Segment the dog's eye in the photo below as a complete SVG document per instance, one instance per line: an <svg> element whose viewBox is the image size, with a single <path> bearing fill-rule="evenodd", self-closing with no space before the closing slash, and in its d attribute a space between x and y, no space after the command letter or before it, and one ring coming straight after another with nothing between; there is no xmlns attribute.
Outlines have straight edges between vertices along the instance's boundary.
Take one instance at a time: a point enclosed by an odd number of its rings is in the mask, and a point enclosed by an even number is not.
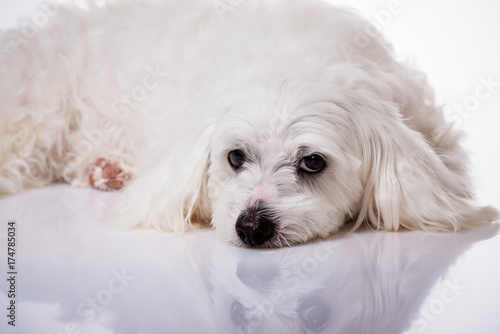
<svg viewBox="0 0 500 334"><path fill-rule="evenodd" d="M299 315L305 326L308 329L312 332L318 332L325 328L329 318L330 310L328 305L318 298L310 299L309 298L302 302L298 310Z"/></svg>
<svg viewBox="0 0 500 334"><path fill-rule="evenodd" d="M228 153L228 160L232 168L236 170L240 168L243 164L245 161L245 154L240 150L234 150Z"/></svg>
<svg viewBox="0 0 500 334"><path fill-rule="evenodd" d="M321 171L326 165L325 161L320 155L316 154L312 154L303 158L302 159L299 167L304 171L310 173L317 173Z"/></svg>

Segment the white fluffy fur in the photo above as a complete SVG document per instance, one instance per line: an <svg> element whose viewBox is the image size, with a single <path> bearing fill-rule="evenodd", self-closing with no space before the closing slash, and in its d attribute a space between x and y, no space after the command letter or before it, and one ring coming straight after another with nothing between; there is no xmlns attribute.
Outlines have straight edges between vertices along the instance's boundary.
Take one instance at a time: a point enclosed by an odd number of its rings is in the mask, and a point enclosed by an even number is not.
<svg viewBox="0 0 500 334"><path fill-rule="evenodd" d="M493 208L474 206L466 172L467 158L458 142L460 136L443 117L424 75L396 61L391 46L369 23L355 13L317 1L276 0L234 2L234 8L217 8L212 1L132 1L118 0L99 7L90 2L56 8L58 13L34 36L24 40L21 29L3 33L0 57L0 107L1 111L0 194L12 194L60 180L87 187L89 165L102 155L135 176L104 221L117 228L140 226L178 232L190 231L197 222L210 222L223 240L240 245L234 226L238 215L255 201L262 200L276 213L277 235L264 246L290 245L329 235L351 220L356 228L364 222L376 228L396 231L403 228L433 231L454 231L491 222L499 215ZM296 172L301 156L320 152L327 161L327 168L317 175L302 177ZM227 163L228 151L241 148L252 159L236 174ZM367 42L359 48L359 35L369 30Z"/></svg>

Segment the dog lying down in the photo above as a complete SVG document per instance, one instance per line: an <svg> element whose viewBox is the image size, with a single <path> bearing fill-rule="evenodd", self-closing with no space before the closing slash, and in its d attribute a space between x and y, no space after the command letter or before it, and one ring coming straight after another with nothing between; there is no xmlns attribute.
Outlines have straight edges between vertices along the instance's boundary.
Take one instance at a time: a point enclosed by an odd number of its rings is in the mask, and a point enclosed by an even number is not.
<svg viewBox="0 0 500 334"><path fill-rule="evenodd" d="M230 5L209 0L191 1L118 0L103 5L87 0L65 5L51 4L49 20L45 26L26 37L26 27L4 32L1 45L0 82L1 134L0 193L6 195L58 181L105 190L123 188L113 208L107 213L104 223L114 228L126 229L138 226L182 233L195 229L200 224L212 224L221 240L240 246L281 247L332 234L348 221L354 229L365 223L377 229L396 231L403 229L435 231L453 231L487 224L499 217L495 208L475 206L467 173L468 158L459 144L460 134L447 123L423 74L397 61L392 48L375 27L351 10L337 8L321 1L276 0L243 1Z"/></svg>

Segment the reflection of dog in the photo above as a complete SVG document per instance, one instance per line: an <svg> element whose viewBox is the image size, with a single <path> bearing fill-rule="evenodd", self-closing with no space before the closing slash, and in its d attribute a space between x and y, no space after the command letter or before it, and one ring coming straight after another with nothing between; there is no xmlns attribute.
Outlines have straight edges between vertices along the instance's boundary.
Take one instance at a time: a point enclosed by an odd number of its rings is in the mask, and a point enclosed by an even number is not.
<svg viewBox="0 0 500 334"><path fill-rule="evenodd" d="M366 221L377 228L396 230L403 228L448 231L488 223L498 215L494 208L473 206L465 166L466 157L457 142L458 135L446 122L423 75L396 62L390 45L365 21L350 11L338 9L319 1L247 1L220 17L211 1L141 1L140 5L124 0L96 8L89 0L84 11L76 6L62 7L47 27L30 40L5 40L0 68L2 121L0 127L2 138L0 192L6 194L58 180L105 189L120 189L132 174L136 179L125 190L105 221L110 225L124 228L138 225L182 232L190 229L193 222L211 221L222 239L238 245L261 246L289 245L334 232L347 220L355 219L355 227ZM371 32L360 49L358 40L360 31Z"/></svg>
<svg viewBox="0 0 500 334"><path fill-rule="evenodd" d="M340 239L311 244L306 247L287 248L276 251L234 250L217 244L210 260L204 259L205 263L210 263L210 271L204 270L200 276L208 279L213 302L214 318L218 321L218 332L225 333L402 333L421 333L428 325L428 315L421 312L429 309L429 302L425 299L438 287L436 294L439 299L443 294L447 304L457 299L464 290L464 281L446 272L456 259L473 244L481 240L486 240L496 235L499 227L493 226L455 235L417 232L409 233L364 233L354 234ZM185 264L193 262L183 259Z"/></svg>

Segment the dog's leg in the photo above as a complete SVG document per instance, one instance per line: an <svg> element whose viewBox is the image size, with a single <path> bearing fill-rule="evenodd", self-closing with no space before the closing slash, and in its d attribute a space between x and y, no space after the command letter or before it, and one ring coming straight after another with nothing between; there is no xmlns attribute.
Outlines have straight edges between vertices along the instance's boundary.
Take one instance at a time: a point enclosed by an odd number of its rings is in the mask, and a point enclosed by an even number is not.
<svg viewBox="0 0 500 334"><path fill-rule="evenodd" d="M37 114L29 111L31 106L15 107L12 114L2 118L0 122L1 143L0 156L0 196L19 193L23 189L41 187L59 179L58 172L64 153L64 144L65 131L64 126L61 122L59 113L55 110Z"/></svg>
<svg viewBox="0 0 500 334"><path fill-rule="evenodd" d="M25 189L41 187L57 181L64 181L76 186L93 186L99 189L116 189L121 187L133 170L127 162L133 161L131 139L120 132L122 122L111 122L115 127L100 128L100 124L106 117L98 105L110 106L112 102L98 101L94 90L85 85L88 67L86 43L88 42L81 22L82 18L61 7L59 15L53 18L47 26L31 39L17 43L14 37L22 35L20 31L14 30L5 35L0 42L0 196L15 194ZM101 156L108 160L107 168L96 163ZM100 130L97 140L95 140L94 130ZM117 165L121 171L117 175ZM92 170L92 180L88 179ZM123 154L126 149L130 154Z"/></svg>
<svg viewBox="0 0 500 334"><path fill-rule="evenodd" d="M80 112L75 111L69 112L63 109L35 116L33 111L17 108L18 114L0 118L0 196L16 194L26 189L42 187L57 181L67 182L74 186L83 187L91 186L100 190L120 190L136 171L128 161L133 161L133 157L128 156L115 147L89 145L89 150L79 151L80 143L88 143L82 137L80 129L71 125Z"/></svg>

